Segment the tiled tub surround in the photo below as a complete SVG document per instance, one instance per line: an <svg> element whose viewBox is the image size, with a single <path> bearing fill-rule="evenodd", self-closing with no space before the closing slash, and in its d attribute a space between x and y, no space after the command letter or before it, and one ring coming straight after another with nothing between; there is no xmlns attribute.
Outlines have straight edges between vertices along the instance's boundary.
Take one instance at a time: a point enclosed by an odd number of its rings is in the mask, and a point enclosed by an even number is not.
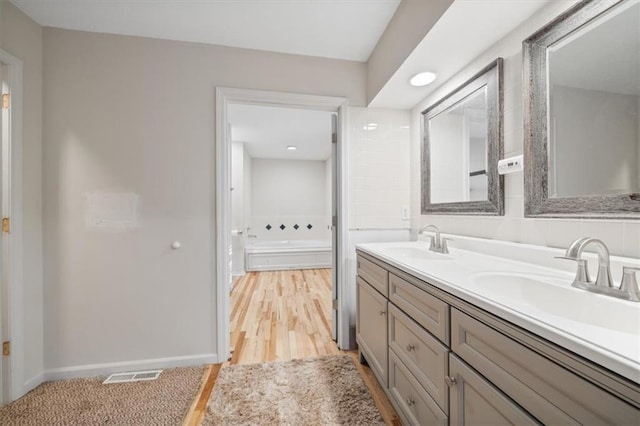
<svg viewBox="0 0 640 426"><path fill-rule="evenodd" d="M378 377L391 394L403 391L393 387L392 379L397 380L404 364L397 359L397 350L393 351L393 339L392 325L405 316L412 317L408 321L414 324L424 324L418 317L429 314L430 308L408 310L392 300L398 290L397 279L408 285L404 294L429 293L447 295L444 300L456 300L488 318L492 318L526 334L561 354L591 371L597 371L600 376L619 377L635 402L640 394L640 304L591 293L571 287L575 272L575 263L553 258L564 255L564 250L530 245L452 235L442 235L451 239L449 256L430 252L426 242L371 243L358 245L359 260L381 262L376 269L380 271L388 270L388 290L370 285L380 277L367 277L365 268L359 268L359 289L369 289L382 310L389 315L389 349L386 361L380 361L380 370L389 373ZM461 319L455 303L451 303L451 338L448 329L437 331L422 326L446 346L454 346L454 337L459 331L458 325L454 326L454 312ZM611 267L614 283L620 284L622 265L640 266L640 259L611 256ZM453 413L460 407L452 402L450 406L433 397L445 414L452 422L459 413ZM420 402L412 397L407 406L402 407L404 399L396 398L402 411L419 413ZM595 276L597 267L595 255L587 253L591 276ZM458 358L451 352L449 367L451 377ZM359 308L369 296L361 292ZM431 395L440 395L441 389L435 389ZM449 310L441 317L449 321ZM398 314L396 305L405 311ZM443 385L436 380L435 386Z"/></svg>

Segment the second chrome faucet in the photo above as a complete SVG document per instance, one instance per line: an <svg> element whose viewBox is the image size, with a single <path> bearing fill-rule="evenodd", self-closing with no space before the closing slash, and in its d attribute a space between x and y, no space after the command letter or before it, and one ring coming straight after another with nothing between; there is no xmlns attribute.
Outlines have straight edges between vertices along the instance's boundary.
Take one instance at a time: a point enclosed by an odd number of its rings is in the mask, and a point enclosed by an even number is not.
<svg viewBox="0 0 640 426"><path fill-rule="evenodd" d="M572 284L573 287L580 288L589 291L608 295L633 301L640 302L640 288L636 279L635 274L640 268L624 266L622 282L619 288L614 285L610 271L610 256L609 251L606 245L602 240L590 237L582 237L574 241L567 249L564 256L558 258L570 260L577 262L577 267L576 276ZM586 259L582 259L582 254L587 246L594 246L598 259L598 270L595 282L591 280L588 270Z"/></svg>

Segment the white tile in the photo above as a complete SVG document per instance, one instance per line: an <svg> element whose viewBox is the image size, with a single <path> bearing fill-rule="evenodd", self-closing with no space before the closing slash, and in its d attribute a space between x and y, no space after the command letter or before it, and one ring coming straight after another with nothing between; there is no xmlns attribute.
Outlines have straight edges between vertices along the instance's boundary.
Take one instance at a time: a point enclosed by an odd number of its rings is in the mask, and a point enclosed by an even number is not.
<svg viewBox="0 0 640 426"><path fill-rule="evenodd" d="M583 236L595 237L601 239L607 246L611 254L618 255L623 255L624 251L623 243L624 245L624 223L620 222L611 222L595 220L583 221L582 228Z"/></svg>
<svg viewBox="0 0 640 426"><path fill-rule="evenodd" d="M636 258L640 258L640 222L636 221L631 222L625 222L623 228L624 249L623 252L624 256L632 257Z"/></svg>
<svg viewBox="0 0 640 426"><path fill-rule="evenodd" d="M521 219L524 217L523 196L505 196L505 218L510 219Z"/></svg>
<svg viewBox="0 0 640 426"><path fill-rule="evenodd" d="M522 242L524 243L537 245L548 246L549 244L546 237L546 223L543 221L535 219L522 219L520 222L520 228Z"/></svg>
<svg viewBox="0 0 640 426"><path fill-rule="evenodd" d="M504 176L505 190L505 197L523 197L524 191L523 189L524 183L523 179L524 177L523 173L514 173L508 174Z"/></svg>
<svg viewBox="0 0 640 426"><path fill-rule="evenodd" d="M520 220L507 218L502 218L504 219L498 221L498 224L496 230L496 235L492 238L496 239L517 242L522 242Z"/></svg>
<svg viewBox="0 0 640 426"><path fill-rule="evenodd" d="M560 248L566 248L576 239L580 237L585 236L583 232L581 221L577 220L551 219L535 219L545 224L545 237L548 246Z"/></svg>

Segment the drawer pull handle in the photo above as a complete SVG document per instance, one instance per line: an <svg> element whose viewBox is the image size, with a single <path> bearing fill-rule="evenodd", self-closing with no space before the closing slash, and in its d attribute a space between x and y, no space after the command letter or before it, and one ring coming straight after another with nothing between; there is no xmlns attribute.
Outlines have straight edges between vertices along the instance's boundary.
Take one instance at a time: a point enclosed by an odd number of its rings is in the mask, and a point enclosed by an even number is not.
<svg viewBox="0 0 640 426"><path fill-rule="evenodd" d="M455 377L445 376L444 380L448 387L451 388L456 384L456 380Z"/></svg>
<svg viewBox="0 0 640 426"><path fill-rule="evenodd" d="M414 405L415 404L415 400L411 397L407 397L406 400L407 405L410 406Z"/></svg>
<svg viewBox="0 0 640 426"><path fill-rule="evenodd" d="M416 346L413 344L408 344L406 347L407 352L410 352L416 349Z"/></svg>
<svg viewBox="0 0 640 426"><path fill-rule="evenodd" d="M380 316L381 314L381 316L386 314L387 313L383 310L382 309L379 313Z"/></svg>

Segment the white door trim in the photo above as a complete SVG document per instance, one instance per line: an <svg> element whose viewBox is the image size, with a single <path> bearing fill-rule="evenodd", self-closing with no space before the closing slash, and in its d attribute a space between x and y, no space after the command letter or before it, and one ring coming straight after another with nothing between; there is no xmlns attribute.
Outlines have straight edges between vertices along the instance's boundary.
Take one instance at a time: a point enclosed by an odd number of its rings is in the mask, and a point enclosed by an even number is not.
<svg viewBox="0 0 640 426"><path fill-rule="evenodd" d="M349 348L349 314L345 305L347 295L346 286L346 257L344 253L348 246L347 212L347 163L347 98L297 94L218 87L216 91L216 192L215 199L216 225L213 233L214 245L216 250L215 277L213 283L213 294L215 294L214 309L216 313L216 331L217 353L220 362L225 361L230 355L230 312L229 285L230 279L229 260L229 249L231 242L230 215L230 137L228 129L228 103L244 103L260 105L285 106L326 110L336 112L339 118L338 141L338 196L339 204L338 233L339 283L338 347Z"/></svg>
<svg viewBox="0 0 640 426"><path fill-rule="evenodd" d="M23 76L23 64L20 59L0 49L0 61L8 67L11 97L10 132L10 203L9 210L11 221L11 231L8 235L10 248L9 259L8 305L9 309L9 338L11 342L10 368L9 387L11 400L15 400L28 391L25 387L23 364L24 357L23 318L23 233L22 175L23 169L22 152Z"/></svg>

